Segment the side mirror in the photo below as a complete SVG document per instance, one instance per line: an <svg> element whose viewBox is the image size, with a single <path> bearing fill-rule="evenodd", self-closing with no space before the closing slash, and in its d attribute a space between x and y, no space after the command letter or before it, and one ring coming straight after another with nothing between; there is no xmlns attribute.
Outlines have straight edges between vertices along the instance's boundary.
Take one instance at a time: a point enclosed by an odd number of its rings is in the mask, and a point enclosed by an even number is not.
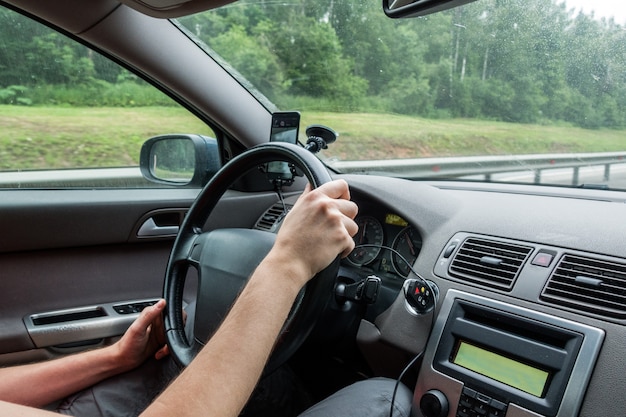
<svg viewBox="0 0 626 417"><path fill-rule="evenodd" d="M437 12L462 5L477 0L383 0L383 8L386 15L392 18L403 18L423 16L429 14Z"/></svg>
<svg viewBox="0 0 626 417"><path fill-rule="evenodd" d="M140 169L142 174L147 180L161 184L177 186L203 187L208 181L220 168L220 158L216 139L201 135L187 134L172 134L157 136L149 139L143 144L140 154Z"/></svg>

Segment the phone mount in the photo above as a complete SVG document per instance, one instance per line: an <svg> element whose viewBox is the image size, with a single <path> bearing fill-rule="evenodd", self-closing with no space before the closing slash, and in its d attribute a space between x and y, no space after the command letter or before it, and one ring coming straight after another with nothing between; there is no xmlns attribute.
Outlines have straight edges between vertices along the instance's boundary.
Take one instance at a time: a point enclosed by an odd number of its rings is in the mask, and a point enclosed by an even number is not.
<svg viewBox="0 0 626 417"><path fill-rule="evenodd" d="M323 149L327 149L328 145L336 141L338 136L336 132L330 128L322 125L312 125L306 128L307 142L305 148L306 149L313 153L316 153Z"/></svg>

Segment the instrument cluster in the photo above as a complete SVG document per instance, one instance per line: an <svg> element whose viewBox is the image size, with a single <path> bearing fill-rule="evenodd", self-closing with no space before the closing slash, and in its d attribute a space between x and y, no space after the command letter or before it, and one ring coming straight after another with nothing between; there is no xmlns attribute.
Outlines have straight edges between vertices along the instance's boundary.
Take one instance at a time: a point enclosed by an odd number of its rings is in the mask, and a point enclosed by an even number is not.
<svg viewBox="0 0 626 417"><path fill-rule="evenodd" d="M422 244L422 239L417 229L411 225L400 216L390 211L364 211L355 219L360 229L354 237L356 247L345 260L349 264L356 267L367 268L378 274L404 279L409 275L411 268L420 252Z"/></svg>

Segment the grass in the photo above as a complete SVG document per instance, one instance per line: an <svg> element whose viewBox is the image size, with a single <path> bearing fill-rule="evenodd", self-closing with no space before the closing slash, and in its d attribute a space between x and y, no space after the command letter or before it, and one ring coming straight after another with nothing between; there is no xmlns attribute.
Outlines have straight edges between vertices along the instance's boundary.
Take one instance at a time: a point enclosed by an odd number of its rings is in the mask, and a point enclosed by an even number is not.
<svg viewBox="0 0 626 417"><path fill-rule="evenodd" d="M322 113L305 113L302 126L314 123L324 124L336 130L340 135L337 141L332 147L332 154L341 159L389 159L391 154L398 158L412 158L441 156L563 153L623 151L626 147L626 131L609 129L591 130L568 126L518 124L492 121L461 119L441 119L437 120L398 115Z"/></svg>
<svg viewBox="0 0 626 417"><path fill-rule="evenodd" d="M405 158L460 155L481 155L623 151L626 147L626 130L589 130L568 126L546 125L528 125L464 119L443 119L437 120L387 114L302 112L302 139L306 126L313 124L327 125L339 133L339 140L324 154L342 159L372 159ZM198 133L214 136L209 128L182 109L171 107L109 108L35 107L0 106L0 170L89 167L107 167L137 165L141 144L150 137L166 133Z"/></svg>
<svg viewBox="0 0 626 417"><path fill-rule="evenodd" d="M138 165L140 148L143 142L150 137L167 133L199 133L213 136L211 129L184 110L172 107L127 108L89 108L0 106L0 170L50 168L107 167Z"/></svg>

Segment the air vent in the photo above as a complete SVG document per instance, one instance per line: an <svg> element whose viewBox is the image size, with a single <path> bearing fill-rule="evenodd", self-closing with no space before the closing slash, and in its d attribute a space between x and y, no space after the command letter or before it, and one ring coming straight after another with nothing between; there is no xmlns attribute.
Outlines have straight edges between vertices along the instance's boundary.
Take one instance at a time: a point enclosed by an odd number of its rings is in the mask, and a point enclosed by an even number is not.
<svg viewBox="0 0 626 417"><path fill-rule="evenodd" d="M279 202L274 204L271 208L266 211L257 222L254 229L269 231L274 231L277 224L292 207L291 205L284 205Z"/></svg>
<svg viewBox="0 0 626 417"><path fill-rule="evenodd" d="M626 317L626 264L566 254L561 259L548 281L541 294L542 299L558 304L573 307L577 309L613 317L622 318Z"/></svg>
<svg viewBox="0 0 626 417"><path fill-rule="evenodd" d="M475 238L469 238L463 242L448 269L450 276L474 283L507 291L511 290L520 270L533 248L499 241Z"/></svg>

